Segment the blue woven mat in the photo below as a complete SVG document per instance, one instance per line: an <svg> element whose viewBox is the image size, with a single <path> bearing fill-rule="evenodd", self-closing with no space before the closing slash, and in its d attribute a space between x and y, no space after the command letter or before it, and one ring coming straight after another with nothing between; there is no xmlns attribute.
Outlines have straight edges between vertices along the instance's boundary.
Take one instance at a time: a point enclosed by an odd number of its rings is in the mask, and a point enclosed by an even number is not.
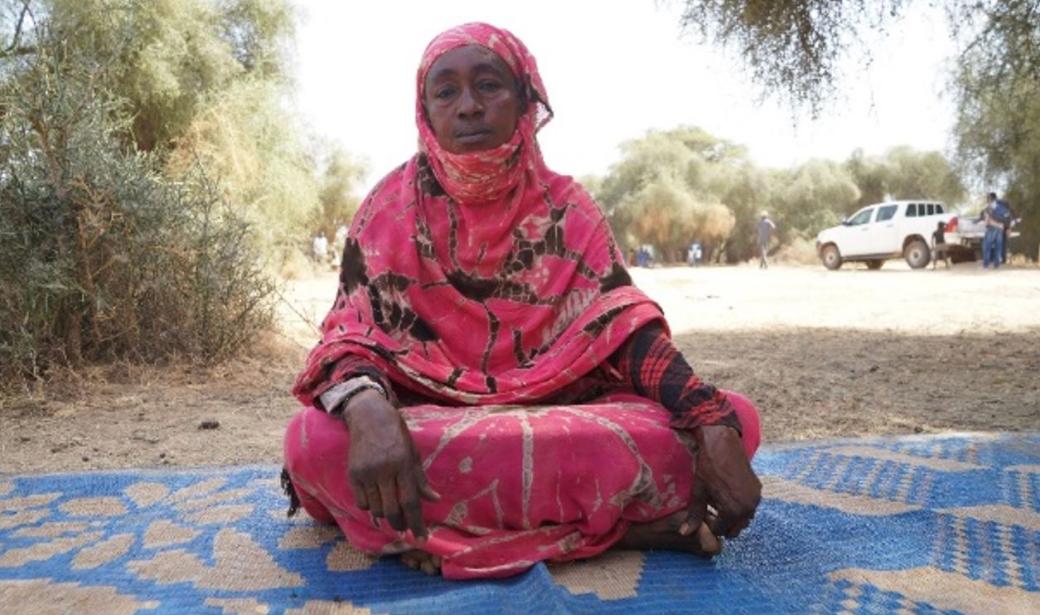
<svg viewBox="0 0 1040 615"><path fill-rule="evenodd" d="M409 570L394 559L372 560L351 549L335 530L304 519L287 521L274 467L248 467L207 470L108 472L0 478L0 613L250 613L453 613L664 613L668 612L971 613L1040 613L1040 435L967 435L855 440L766 448L754 461L765 486L765 499L751 528L713 561L673 553L613 553L587 562L535 568L520 577L494 582L449 582Z"/></svg>

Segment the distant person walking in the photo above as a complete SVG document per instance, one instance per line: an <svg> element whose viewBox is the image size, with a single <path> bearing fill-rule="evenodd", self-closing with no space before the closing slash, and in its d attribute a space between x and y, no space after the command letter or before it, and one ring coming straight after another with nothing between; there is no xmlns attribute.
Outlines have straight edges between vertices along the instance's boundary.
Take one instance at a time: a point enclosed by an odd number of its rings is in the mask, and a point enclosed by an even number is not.
<svg viewBox="0 0 1040 615"><path fill-rule="evenodd" d="M950 261L948 246L945 241L945 223L940 220L937 224L937 228L932 235L932 249L933 253L932 264L934 270L940 257L944 259L947 268L951 268L951 259Z"/></svg>
<svg viewBox="0 0 1040 615"><path fill-rule="evenodd" d="M767 212L763 211L756 227L757 237L757 243L760 259L760 269L768 269L768 259L767 255L769 242L773 232L776 228L775 224L769 217Z"/></svg>
<svg viewBox="0 0 1040 615"><path fill-rule="evenodd" d="M983 241L983 267L987 269L992 265L994 269L999 268L1003 260L1005 231L1010 224L1010 211L1006 203L998 199L995 193L991 192L987 196L987 206L977 221L985 221L985 233Z"/></svg>
<svg viewBox="0 0 1040 615"><path fill-rule="evenodd" d="M699 266L703 253L702 247L699 241L694 241L688 250L687 260L689 265L695 267Z"/></svg>
<svg viewBox="0 0 1040 615"><path fill-rule="evenodd" d="M320 232L315 235L312 241L312 255L315 261L320 264L324 264L327 260L328 254L328 243L327 238Z"/></svg>

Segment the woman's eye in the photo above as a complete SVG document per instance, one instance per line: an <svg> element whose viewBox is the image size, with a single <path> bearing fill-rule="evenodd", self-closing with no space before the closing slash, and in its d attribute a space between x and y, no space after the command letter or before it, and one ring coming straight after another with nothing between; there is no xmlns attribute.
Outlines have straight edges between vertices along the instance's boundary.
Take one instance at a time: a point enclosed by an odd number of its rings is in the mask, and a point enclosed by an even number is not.
<svg viewBox="0 0 1040 615"><path fill-rule="evenodd" d="M477 84L478 89L483 92L492 92L496 91L501 88L501 84L499 82L490 80L484 80Z"/></svg>
<svg viewBox="0 0 1040 615"><path fill-rule="evenodd" d="M434 98L441 100L445 100L452 97L455 93L455 88L451 86L439 88L434 90Z"/></svg>

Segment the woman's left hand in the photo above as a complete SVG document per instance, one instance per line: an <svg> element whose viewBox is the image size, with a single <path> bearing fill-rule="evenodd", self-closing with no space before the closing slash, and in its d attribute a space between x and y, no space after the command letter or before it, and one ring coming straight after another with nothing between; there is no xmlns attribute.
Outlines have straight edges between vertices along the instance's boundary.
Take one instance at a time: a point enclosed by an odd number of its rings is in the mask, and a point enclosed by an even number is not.
<svg viewBox="0 0 1040 615"><path fill-rule="evenodd" d="M737 432L730 427L719 425L698 427L693 433L698 446L693 490L690 501L687 521L680 528L680 533L685 536L697 530L702 522L707 522L714 535L734 538L749 525L761 498L761 483L752 469ZM711 517L706 508L710 505L716 510L716 517Z"/></svg>

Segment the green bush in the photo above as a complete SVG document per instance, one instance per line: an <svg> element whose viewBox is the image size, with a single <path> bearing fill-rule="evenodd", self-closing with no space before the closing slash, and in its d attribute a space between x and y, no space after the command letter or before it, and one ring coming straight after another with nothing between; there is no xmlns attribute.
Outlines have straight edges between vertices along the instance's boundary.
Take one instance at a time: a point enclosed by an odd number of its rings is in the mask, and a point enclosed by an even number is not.
<svg viewBox="0 0 1040 615"><path fill-rule="evenodd" d="M129 129L130 119L120 113L123 101L99 85L104 68L64 50L62 41L38 35L36 53L9 69L0 88L0 374L9 385L12 376L42 378L51 365L120 359L159 361L176 356L212 362L232 355L271 322L274 286L265 274L248 225L223 202L219 188L198 166L175 181L164 178L155 155L142 153L119 137Z"/></svg>

